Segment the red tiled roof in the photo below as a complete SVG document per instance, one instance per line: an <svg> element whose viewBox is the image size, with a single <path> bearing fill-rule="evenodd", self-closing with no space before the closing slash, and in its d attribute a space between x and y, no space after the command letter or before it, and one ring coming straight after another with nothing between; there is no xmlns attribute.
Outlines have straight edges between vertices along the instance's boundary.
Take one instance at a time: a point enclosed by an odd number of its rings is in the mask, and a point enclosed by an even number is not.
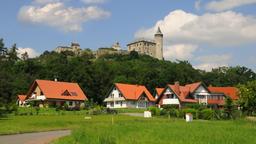
<svg viewBox="0 0 256 144"><path fill-rule="evenodd" d="M207 102L209 104L213 104L224 105L225 101L224 100L220 100L208 99Z"/></svg>
<svg viewBox="0 0 256 144"><path fill-rule="evenodd" d="M186 88L189 88L190 93L192 93L203 83L199 82L194 83L185 85Z"/></svg>
<svg viewBox="0 0 256 144"><path fill-rule="evenodd" d="M35 80L35 81L31 87L28 95L32 93L32 88L38 85L38 86L43 93L47 99L55 99L72 100L79 100L83 101L88 99L80 87L77 83L61 82L52 81L46 80ZM66 90L69 94L70 92L70 96L64 96L63 94Z"/></svg>
<svg viewBox="0 0 256 144"><path fill-rule="evenodd" d="M201 84L201 82L197 82L199 83L188 84L184 86L174 85L176 84L172 85L169 84L168 87L170 87L182 102L190 102L195 103L193 102L198 102L198 100L192 99L187 98L187 97L189 94L194 92Z"/></svg>
<svg viewBox="0 0 256 144"><path fill-rule="evenodd" d="M164 90L164 88L156 88L156 92L159 97Z"/></svg>
<svg viewBox="0 0 256 144"><path fill-rule="evenodd" d="M145 86L140 85L124 84L119 83L115 83L115 85L120 92L122 93L125 98L125 99L134 100L138 100L143 93L146 95L150 102L151 101L155 101L154 97L151 94L147 89Z"/></svg>
<svg viewBox="0 0 256 144"><path fill-rule="evenodd" d="M27 96L25 95L18 95L18 100L22 102L24 102Z"/></svg>
<svg viewBox="0 0 256 144"><path fill-rule="evenodd" d="M239 96L238 98L238 89L234 87L208 87L209 91L212 93L223 93L227 96L228 96L233 100L238 100Z"/></svg>

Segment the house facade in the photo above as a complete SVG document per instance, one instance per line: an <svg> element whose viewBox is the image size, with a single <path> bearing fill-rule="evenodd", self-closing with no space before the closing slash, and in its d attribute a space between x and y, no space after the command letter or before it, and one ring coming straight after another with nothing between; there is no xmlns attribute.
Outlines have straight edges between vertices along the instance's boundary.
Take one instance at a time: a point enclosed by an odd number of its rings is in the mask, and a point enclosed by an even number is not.
<svg viewBox="0 0 256 144"><path fill-rule="evenodd" d="M104 101L106 104L108 108L146 108L149 106L155 105L155 100L153 96L150 93L145 86L140 85L124 84L119 83L115 83L113 87L112 87L110 91L107 95Z"/></svg>
<svg viewBox="0 0 256 144"><path fill-rule="evenodd" d="M17 98L17 102L16 102L18 106L22 107L25 106L26 102L25 101L27 96L25 95L18 95Z"/></svg>
<svg viewBox="0 0 256 144"><path fill-rule="evenodd" d="M62 106L66 104L70 107L74 107L78 106L86 100L88 99L80 87L77 83L61 82L56 81L44 80L35 80L31 86L27 94L25 99L25 103L33 103L34 105L38 105L39 107L56 106Z"/></svg>
<svg viewBox="0 0 256 144"><path fill-rule="evenodd" d="M184 106L189 103L208 105L210 107L216 108L220 108L223 107L225 101L225 97L229 96L233 100L237 100L238 98L237 93L237 89L233 87L207 87L201 82L200 82L189 84L182 86L177 82L173 85L168 84L161 93L157 94L159 95L156 101L157 105L160 107L166 105L174 105L180 108Z"/></svg>

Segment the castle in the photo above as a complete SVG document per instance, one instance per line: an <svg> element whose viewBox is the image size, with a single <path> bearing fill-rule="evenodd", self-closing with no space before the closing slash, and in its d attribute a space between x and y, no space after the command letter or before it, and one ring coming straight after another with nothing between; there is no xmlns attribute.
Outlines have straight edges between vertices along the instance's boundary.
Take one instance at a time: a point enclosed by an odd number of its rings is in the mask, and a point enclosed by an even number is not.
<svg viewBox="0 0 256 144"><path fill-rule="evenodd" d="M58 53L60 53L66 51L70 51L74 53L75 55L79 55L81 53L81 49L79 44L77 43L73 43L72 41L71 46L72 47L64 46L58 46L54 51Z"/></svg>
<svg viewBox="0 0 256 144"><path fill-rule="evenodd" d="M163 60L163 35L160 28L158 27L157 31L154 35L154 40L150 40L140 39L127 44L128 52L127 50L123 50L120 45L119 42L117 42L109 48L110 47L100 48L92 53L95 55L96 59L97 58L104 55L111 54L128 54L132 51L136 51L137 52L140 54L148 55L152 57L156 58L160 60ZM73 52L77 55L81 54L82 51L79 44L77 43L71 43L71 47L65 46L61 46L57 47L54 51L58 53L64 52L65 51L69 51Z"/></svg>
<svg viewBox="0 0 256 144"><path fill-rule="evenodd" d="M158 29L154 36L154 40L153 41L149 40L141 39L135 41L128 44L127 45L129 53L131 51L136 51L140 54L143 54L148 55L152 57L156 58L160 60L163 60L163 35L159 27L158 28Z"/></svg>

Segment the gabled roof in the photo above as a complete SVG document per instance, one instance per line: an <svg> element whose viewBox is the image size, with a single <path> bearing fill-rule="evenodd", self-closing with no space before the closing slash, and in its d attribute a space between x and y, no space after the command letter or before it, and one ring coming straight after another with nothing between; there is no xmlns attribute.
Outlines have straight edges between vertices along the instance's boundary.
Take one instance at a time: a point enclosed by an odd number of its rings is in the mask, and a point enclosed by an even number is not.
<svg viewBox="0 0 256 144"><path fill-rule="evenodd" d="M184 86L174 85L172 85L168 84L167 86L172 89L175 94L176 94L180 101L185 102L198 102L197 100L193 99L186 98L188 97L190 93L192 93L199 87L201 83L192 83L194 84L189 84Z"/></svg>
<svg viewBox="0 0 256 144"><path fill-rule="evenodd" d="M156 93L159 97L161 95L165 88L156 88Z"/></svg>
<svg viewBox="0 0 256 144"><path fill-rule="evenodd" d="M193 93L201 84L202 86L202 82L195 82L197 83L187 84L186 83L185 88L188 88L190 93Z"/></svg>
<svg viewBox="0 0 256 144"><path fill-rule="evenodd" d="M120 83L115 83L115 87L121 92L125 99L132 100L138 100L141 96L144 93L147 97L149 101L155 101L154 97L151 94L147 89L145 86L141 85L124 84Z"/></svg>
<svg viewBox="0 0 256 144"><path fill-rule="evenodd" d="M211 93L221 93L225 94L225 95L230 97L232 100L236 100L239 99L238 93L238 89L235 87L208 87L208 89L209 89Z"/></svg>
<svg viewBox="0 0 256 144"><path fill-rule="evenodd" d="M80 87L77 83L61 82L46 80L35 80L30 89L27 95L31 95L32 92L35 87L38 86L43 93L47 99L55 99L72 100L79 100L83 101L88 99ZM64 94L68 92L71 95L65 96Z"/></svg>
<svg viewBox="0 0 256 144"><path fill-rule="evenodd" d="M18 100L22 102L24 102L27 96L25 95L18 95Z"/></svg>

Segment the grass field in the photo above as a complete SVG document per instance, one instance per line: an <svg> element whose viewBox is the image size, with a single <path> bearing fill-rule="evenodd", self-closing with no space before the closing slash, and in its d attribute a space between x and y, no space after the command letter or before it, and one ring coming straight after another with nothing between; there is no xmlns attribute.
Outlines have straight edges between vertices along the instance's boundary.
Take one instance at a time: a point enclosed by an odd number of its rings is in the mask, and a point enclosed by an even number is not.
<svg viewBox="0 0 256 144"><path fill-rule="evenodd" d="M198 120L191 123L186 123L184 120L178 119L155 118L151 119L138 118L123 116L114 116L114 124L112 124L112 120L111 116L99 116L92 119L82 124L81 123L81 128L74 130L71 136L65 137L53 143L56 144L68 144L72 143L79 144L99 144L97 143L106 144L115 144L113 143L122 144L239 144L243 143L250 144L255 144L256 140L256 123L248 121L243 120L229 121L204 121Z"/></svg>
<svg viewBox="0 0 256 144"><path fill-rule="evenodd" d="M240 143L249 144L254 144L256 141L256 122L243 120L227 121L206 121L198 120L188 123L181 119L153 118L149 119L119 115L114 116L108 115L92 116L92 119L85 120L83 115L57 115L45 116L41 115L37 116L15 116L0 120L0 134L21 133L25 132L42 131L61 129L73 129L72 136L64 137L52 143L57 144L101 144L145 144L198 144L242 144Z"/></svg>
<svg viewBox="0 0 256 144"><path fill-rule="evenodd" d="M34 115L32 116L11 116L7 118L4 118L0 119L0 134L11 134L28 132L47 131L51 130L68 129L72 129L80 127L80 124L85 123L84 116L82 115Z"/></svg>

